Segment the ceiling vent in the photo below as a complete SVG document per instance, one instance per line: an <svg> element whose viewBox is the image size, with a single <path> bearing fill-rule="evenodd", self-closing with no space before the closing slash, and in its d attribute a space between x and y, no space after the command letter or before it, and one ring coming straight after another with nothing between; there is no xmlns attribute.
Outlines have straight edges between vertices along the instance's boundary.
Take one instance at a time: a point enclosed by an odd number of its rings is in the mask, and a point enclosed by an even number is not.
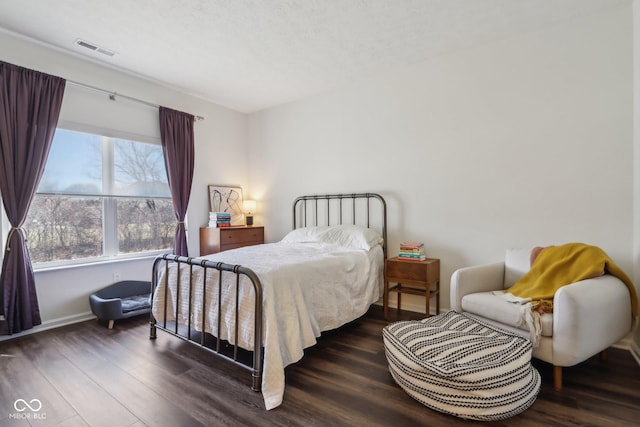
<svg viewBox="0 0 640 427"><path fill-rule="evenodd" d="M116 52L106 48L104 48L92 43L81 39L76 39L75 44L83 48L89 49L90 50L96 52L112 57L114 56Z"/></svg>

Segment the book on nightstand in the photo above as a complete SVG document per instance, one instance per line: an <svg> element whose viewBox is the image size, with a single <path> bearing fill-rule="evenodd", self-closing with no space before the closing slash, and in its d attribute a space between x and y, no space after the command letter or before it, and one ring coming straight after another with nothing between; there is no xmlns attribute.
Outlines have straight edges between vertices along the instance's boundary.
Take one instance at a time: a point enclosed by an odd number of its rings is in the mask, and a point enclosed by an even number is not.
<svg viewBox="0 0 640 427"><path fill-rule="evenodd" d="M400 249L398 255L398 260L418 261L422 261L426 260L426 254L424 248L424 244L421 242L409 241L405 241L400 244Z"/></svg>

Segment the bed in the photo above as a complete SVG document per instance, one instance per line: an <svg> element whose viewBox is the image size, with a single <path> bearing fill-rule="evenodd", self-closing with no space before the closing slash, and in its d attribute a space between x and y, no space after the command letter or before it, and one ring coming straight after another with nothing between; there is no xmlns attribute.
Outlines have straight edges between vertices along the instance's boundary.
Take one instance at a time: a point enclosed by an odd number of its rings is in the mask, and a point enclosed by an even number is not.
<svg viewBox="0 0 640 427"><path fill-rule="evenodd" d="M248 369L251 373L253 390L262 392L266 410L278 407L283 401L285 382L285 367L301 359L305 348L314 345L322 332L337 328L364 315L370 306L380 299L384 280L384 261L386 257L386 201L378 194L372 193L300 196L294 200L293 207L293 229L280 242L239 248L196 259L165 254L154 262L152 277L152 308L150 338L156 338L158 329L201 346Z"/></svg>

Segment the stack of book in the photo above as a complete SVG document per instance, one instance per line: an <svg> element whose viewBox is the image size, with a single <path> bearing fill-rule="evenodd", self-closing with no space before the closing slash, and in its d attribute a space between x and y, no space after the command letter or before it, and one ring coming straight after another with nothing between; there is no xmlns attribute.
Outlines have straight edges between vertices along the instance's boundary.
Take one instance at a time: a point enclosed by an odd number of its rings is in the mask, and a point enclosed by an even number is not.
<svg viewBox="0 0 640 427"><path fill-rule="evenodd" d="M209 212L209 227L231 227L231 214L226 212Z"/></svg>
<svg viewBox="0 0 640 427"><path fill-rule="evenodd" d="M410 241L406 241L401 243L399 252L398 259L402 260L417 261L422 261L426 260L426 255L423 243L419 242Z"/></svg>

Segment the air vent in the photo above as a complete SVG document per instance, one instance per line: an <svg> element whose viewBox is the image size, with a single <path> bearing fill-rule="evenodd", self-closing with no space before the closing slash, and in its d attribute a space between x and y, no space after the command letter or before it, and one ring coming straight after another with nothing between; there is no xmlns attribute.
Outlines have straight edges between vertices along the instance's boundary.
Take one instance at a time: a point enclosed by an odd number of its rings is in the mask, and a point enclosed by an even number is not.
<svg viewBox="0 0 640 427"><path fill-rule="evenodd" d="M115 54L116 53L112 51L107 49L101 48L99 47L97 50L97 52L101 53L108 56L114 56Z"/></svg>
<svg viewBox="0 0 640 427"><path fill-rule="evenodd" d="M106 48L104 48L92 43L81 39L76 39L75 44L79 46L90 50L96 52L106 55L111 57L115 55L116 52Z"/></svg>

